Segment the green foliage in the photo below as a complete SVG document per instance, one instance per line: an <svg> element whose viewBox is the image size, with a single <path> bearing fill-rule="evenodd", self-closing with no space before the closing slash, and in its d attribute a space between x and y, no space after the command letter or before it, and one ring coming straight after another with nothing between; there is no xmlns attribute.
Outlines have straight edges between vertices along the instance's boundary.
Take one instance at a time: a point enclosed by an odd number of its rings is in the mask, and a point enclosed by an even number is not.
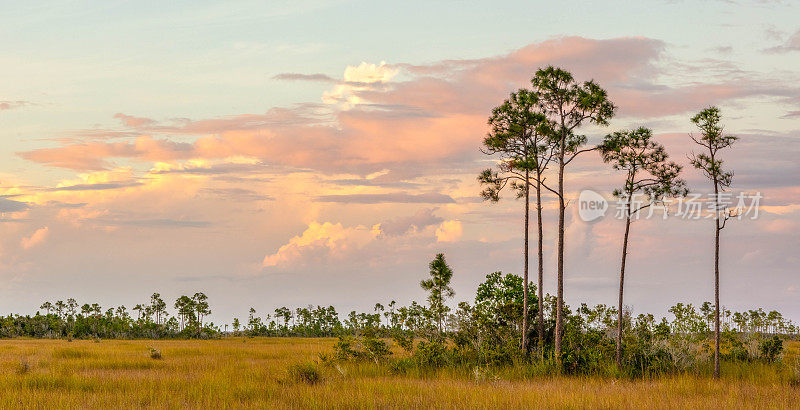
<svg viewBox="0 0 800 410"><path fill-rule="evenodd" d="M593 81L578 83L569 71L553 66L548 66L537 71L531 81L533 93L537 94L540 111L549 119L547 134L553 141L554 145L563 140L565 148L563 154L575 153L586 140L585 136L575 134L574 131L585 121L598 125L608 125L608 121L614 116L616 108L609 99L606 91Z"/></svg>
<svg viewBox="0 0 800 410"><path fill-rule="evenodd" d="M708 153L693 154L690 160L692 165L703 172L707 178L722 188L730 186L732 181L733 173L722 169L723 162L717 155L718 151L732 145L739 138L724 134L724 127L720 124L721 116L720 108L714 107L708 107L697 114L690 119L699 129L701 133L700 139L692 136L693 141L704 148Z"/></svg>
<svg viewBox="0 0 800 410"><path fill-rule="evenodd" d="M430 312L432 316L440 334L444 331L445 321L446 316L450 309L446 304L446 300L454 296L454 292L450 285L450 281L453 274L452 270L447 264L443 254L439 253L429 264L430 274L430 278L420 282L421 288L429 293L428 299Z"/></svg>
<svg viewBox="0 0 800 410"><path fill-rule="evenodd" d="M529 173L540 173L544 171L549 160L546 134L550 128L545 115L540 111L538 95L524 88L512 93L500 106L494 108L488 122L491 129L483 141L482 150L485 154L495 156L499 160L497 170L487 169L479 173L478 180L484 188L480 195L486 200L497 202L501 191L511 181L511 186L517 190L519 196L523 195L529 181Z"/></svg>
<svg viewBox="0 0 800 410"><path fill-rule="evenodd" d="M581 320L573 315L565 314L565 327L561 357L561 361L564 371L569 374L603 374L609 363L609 359L613 357L614 345L613 340L605 335L603 331L595 329L583 329Z"/></svg>
<svg viewBox="0 0 800 410"><path fill-rule="evenodd" d="M604 161L611 164L615 170L621 170L626 172L626 178L623 188L614 191L614 195L628 200L638 193L644 194L649 201L639 204L628 205L628 215L633 215L640 210L666 197L685 196L687 192L685 181L678 178L682 167L673 162L668 161L668 156L663 146L652 140L652 131L647 128L641 127L634 130L627 130L615 132L607 135L599 148Z"/></svg>
<svg viewBox="0 0 800 410"><path fill-rule="evenodd" d="M415 362L420 368L427 369L439 368L449 363L451 363L449 351L445 345L438 341L420 341L413 353L413 358Z"/></svg>
<svg viewBox="0 0 800 410"><path fill-rule="evenodd" d="M339 336L337 341L334 345L334 355L337 359L342 361L353 360L359 361L368 360L378 363L386 360L392 353L385 341L367 337L355 337L347 335L345 336Z"/></svg>
<svg viewBox="0 0 800 410"><path fill-rule="evenodd" d="M486 326L521 328L523 312L523 282L520 276L512 274L503 274L499 272L495 272L486 276L486 280L478 286L475 301L475 311L481 325ZM528 305L532 307L536 306L538 302L534 294L536 287L532 282L528 284L532 290L528 297ZM529 319L533 319L537 313L534 309L529 309Z"/></svg>
<svg viewBox="0 0 800 410"><path fill-rule="evenodd" d="M773 336L773 337L765 340L760 343L759 348L762 358L768 362L774 362L783 350L783 340L777 336Z"/></svg>
<svg viewBox="0 0 800 410"><path fill-rule="evenodd" d="M523 279L517 275L495 272L486 276L486 280L478 286L474 308L465 303L459 304L459 308L454 318L458 329L451 337L462 359L469 357L468 361L476 360L483 364L507 364L519 359L522 335L523 303ZM535 295L536 286L529 282L531 291L528 296L528 321L532 322L538 313L537 306L538 301Z"/></svg>

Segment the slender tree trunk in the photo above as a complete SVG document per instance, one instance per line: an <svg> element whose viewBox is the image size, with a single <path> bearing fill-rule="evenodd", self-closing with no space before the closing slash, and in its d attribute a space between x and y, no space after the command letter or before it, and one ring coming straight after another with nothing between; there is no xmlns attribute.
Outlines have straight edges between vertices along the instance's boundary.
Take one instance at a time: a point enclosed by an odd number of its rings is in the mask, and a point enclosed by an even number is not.
<svg viewBox="0 0 800 410"><path fill-rule="evenodd" d="M619 289L618 318L618 331L616 345L616 362L618 367L621 368L622 350L623 320L623 301L624 279L629 233L631 220L630 219L630 215L627 215L626 220L626 224L623 245L621 263ZM628 207L630 207L630 198Z"/></svg>
<svg viewBox="0 0 800 410"><path fill-rule="evenodd" d="M538 236L538 340L540 359L544 359L544 329L543 306L543 227L542 214L541 191L541 172L537 171L537 185L536 189L537 199L537 214Z"/></svg>
<svg viewBox="0 0 800 410"><path fill-rule="evenodd" d="M561 351L563 327L563 284L564 262L565 205L564 196L564 170L565 166L564 159L564 154L566 134L562 130L559 152L558 191L559 209L557 255L557 304L554 352L560 369L561 362Z"/></svg>
<svg viewBox="0 0 800 410"><path fill-rule="evenodd" d="M715 344L714 367L714 378L720 378L720 365L719 361L720 351L720 312L719 289L719 259L720 237L720 229L719 210L717 209L718 193L718 186L716 178L714 182L715 196L715 210L716 214L715 221Z"/></svg>
<svg viewBox="0 0 800 410"><path fill-rule="evenodd" d="M522 333L522 354L527 357L528 347L528 314L529 308L528 304L529 286L528 287L529 279L529 211L530 194L529 189L529 170L527 168L525 174L525 199L524 234L524 257L523 310Z"/></svg>

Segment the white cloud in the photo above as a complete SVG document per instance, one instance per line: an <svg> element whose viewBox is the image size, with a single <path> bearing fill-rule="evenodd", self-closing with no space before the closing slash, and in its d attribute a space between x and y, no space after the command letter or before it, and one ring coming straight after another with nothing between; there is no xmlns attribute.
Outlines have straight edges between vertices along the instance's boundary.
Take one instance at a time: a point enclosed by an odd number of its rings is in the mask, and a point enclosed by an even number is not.
<svg viewBox="0 0 800 410"><path fill-rule="evenodd" d="M347 66L344 72L344 80L348 82L369 83L384 83L389 81L398 73L397 69L389 65L384 60L379 64L375 64L363 62L357 66Z"/></svg>
<svg viewBox="0 0 800 410"><path fill-rule="evenodd" d="M348 109L364 101L356 95L358 91L368 90L371 86L388 83L397 74L399 70L383 61L379 64L363 62L357 66L347 66L344 72L344 79L345 83L336 85L332 90L324 92L322 98L323 102L330 104L338 104L344 109Z"/></svg>

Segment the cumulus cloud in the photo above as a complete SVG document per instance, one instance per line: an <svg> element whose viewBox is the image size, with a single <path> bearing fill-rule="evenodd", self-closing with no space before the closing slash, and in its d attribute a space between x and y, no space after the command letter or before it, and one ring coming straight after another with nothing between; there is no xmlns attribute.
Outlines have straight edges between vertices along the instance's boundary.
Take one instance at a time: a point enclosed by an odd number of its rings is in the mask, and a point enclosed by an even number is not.
<svg viewBox="0 0 800 410"><path fill-rule="evenodd" d="M323 222L325 223L312 222L303 233L290 239L288 243L282 246L274 253L265 256L262 263L263 267L286 266L297 264L303 265L313 261L318 261L330 258L341 258L349 253L362 248L375 239L380 235L380 229L377 225L370 228L363 226L345 227L340 223Z"/></svg>
<svg viewBox="0 0 800 410"><path fill-rule="evenodd" d="M22 238L21 245L23 249L27 250L40 244L44 242L48 238L49 234L49 227L44 227L35 231L31 236L26 238Z"/></svg>
<svg viewBox="0 0 800 410"><path fill-rule="evenodd" d="M463 229L461 221L457 220L447 220L442 223L435 231L436 237L438 242L454 242L461 238L463 233Z"/></svg>
<svg viewBox="0 0 800 410"><path fill-rule="evenodd" d="M357 95L359 92L374 89L376 85L384 84L388 82L398 73L398 69L383 61L379 64L375 64L364 62L357 66L347 66L344 72L344 82L335 86L332 90L324 92L322 97L322 101L328 104L339 104L342 109L349 109L365 101Z"/></svg>
<svg viewBox="0 0 800 410"><path fill-rule="evenodd" d="M459 239L463 232L462 223L457 220L445 220L434 215L435 208L422 209L411 215L396 217L371 226L360 225L346 226L341 223L323 222L311 222L301 234L293 237L274 252L265 256L261 266L268 267L293 268L311 265L323 265L332 261L343 262L364 261L385 255L384 249L388 246L395 246L405 248L423 247L436 241L441 242L453 242Z"/></svg>

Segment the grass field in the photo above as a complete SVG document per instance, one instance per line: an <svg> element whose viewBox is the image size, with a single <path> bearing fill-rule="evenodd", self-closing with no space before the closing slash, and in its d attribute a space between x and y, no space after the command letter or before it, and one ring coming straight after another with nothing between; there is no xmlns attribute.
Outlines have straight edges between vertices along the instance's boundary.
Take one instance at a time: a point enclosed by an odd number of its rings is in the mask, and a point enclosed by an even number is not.
<svg viewBox="0 0 800 410"><path fill-rule="evenodd" d="M800 404L800 388L791 386L781 365L765 366L760 372L742 372L732 365L723 368L723 380L687 375L636 381L592 378L560 377L525 378L511 371L477 381L469 372L442 371L424 376L391 376L387 370L372 363L334 367L318 366L324 379L313 385L292 380L287 370L292 364L314 362L320 352L330 352L334 339L229 338L221 340L203 341L79 340L70 342L57 340L0 340L0 408L48 408L81 407L102 408L161 407L219 408L223 407L338 408L405 407L430 408L485 408L489 407L592 408L712 408L735 407L768 408L797 408ZM163 359L150 358L150 346L161 351ZM787 346L787 356L797 355L798 343Z"/></svg>

